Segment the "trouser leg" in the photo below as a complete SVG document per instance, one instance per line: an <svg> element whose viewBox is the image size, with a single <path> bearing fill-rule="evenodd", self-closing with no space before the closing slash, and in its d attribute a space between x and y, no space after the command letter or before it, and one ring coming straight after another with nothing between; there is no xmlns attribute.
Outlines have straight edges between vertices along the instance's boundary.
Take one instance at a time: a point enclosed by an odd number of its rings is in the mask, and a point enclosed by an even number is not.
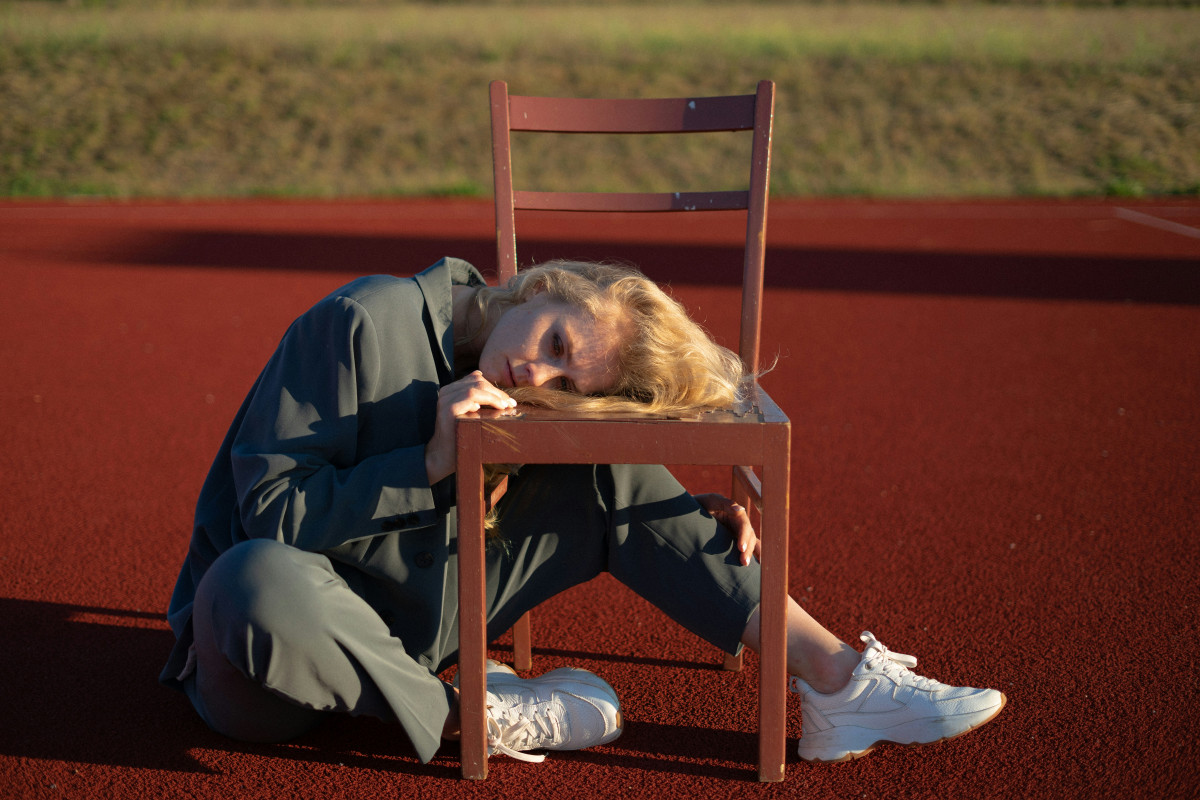
<svg viewBox="0 0 1200 800"><path fill-rule="evenodd" d="M664 467L648 465L620 465L600 473L601 483L606 478L612 481L612 520L608 551L608 572L689 630L730 654L740 652L741 640L751 614L759 607L761 595L760 566L757 560L743 566L730 531L708 514Z"/></svg>
<svg viewBox="0 0 1200 800"><path fill-rule="evenodd" d="M430 760L440 744L442 727L450 708L450 689L425 667L414 660L372 607L347 587L325 556L302 551L273 541L255 540L232 547L213 564L198 587L193 614L197 665L195 677L186 688L200 714L213 729L240 740L281 741L305 732L329 711L367 715L402 724L423 761Z"/></svg>
<svg viewBox="0 0 1200 800"><path fill-rule="evenodd" d="M510 557L489 565L489 592L494 599L489 622L489 636L495 635L543 600L606 571L689 630L729 653L737 653L748 620L760 601L760 576L758 562L743 567L728 530L704 511L665 467L648 465L526 465L513 481L500 507L500 533L512 551Z"/></svg>
<svg viewBox="0 0 1200 800"><path fill-rule="evenodd" d="M452 699L450 690L433 674L457 660L457 601L453 590L444 595L442 628L437 643L416 646L425 653L417 661L391 633L380 612L404 613L378 579L339 563L340 575L328 558L270 541L257 540L236 545L213 564L199 585L192 615L198 668L184 686L201 716L217 731L243 740L280 741L301 734L328 712L363 714L402 724L423 761L435 754ZM729 652L737 652L746 623L759 601L758 564L742 567L727 530L703 511L665 468L648 466L560 466L525 466L502 502L500 527L504 545L489 549L487 581L489 639L499 635L528 610L556 594L607 571L691 631Z"/></svg>

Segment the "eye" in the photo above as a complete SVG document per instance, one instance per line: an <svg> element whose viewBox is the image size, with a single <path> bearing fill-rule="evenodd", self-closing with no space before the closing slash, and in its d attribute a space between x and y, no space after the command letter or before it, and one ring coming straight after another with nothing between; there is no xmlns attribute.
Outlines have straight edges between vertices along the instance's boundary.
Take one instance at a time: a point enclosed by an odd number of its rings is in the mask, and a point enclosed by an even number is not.
<svg viewBox="0 0 1200 800"><path fill-rule="evenodd" d="M552 333L551 345L552 355L555 360L562 360L566 356L564 339L559 332ZM574 392L575 388L569 379L564 376L560 376L554 381L554 385L557 390L564 392Z"/></svg>

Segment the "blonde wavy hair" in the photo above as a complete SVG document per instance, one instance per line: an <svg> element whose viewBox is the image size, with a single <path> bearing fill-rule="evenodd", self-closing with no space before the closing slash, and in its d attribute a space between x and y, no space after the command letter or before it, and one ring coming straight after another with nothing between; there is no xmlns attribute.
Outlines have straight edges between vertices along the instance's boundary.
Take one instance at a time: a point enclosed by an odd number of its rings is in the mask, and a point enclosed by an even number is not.
<svg viewBox="0 0 1200 800"><path fill-rule="evenodd" d="M618 379L605 395L582 395L541 387L518 387L508 391L519 402L561 410L613 411L661 414L727 406L742 399L746 375L739 356L714 341L703 328L691 319L681 304L635 268L617 263L557 260L525 269L501 287L480 288L474 300L485 326L487 318L526 301L539 292L545 292L554 300L569 303L598 320L612 320L614 313L620 317L616 323L625 334L616 358ZM461 341L469 341L475 332L468 332Z"/></svg>
<svg viewBox="0 0 1200 800"><path fill-rule="evenodd" d="M515 387L506 391L519 402L559 410L598 411L652 414L667 414L728 406L742 400L747 376L739 356L716 343L701 326L692 320L681 304L633 267L614 263L556 260L525 269L501 287L480 287L474 298L481 324L457 339L457 343L469 343L493 314L502 314L505 309L527 301L540 291L583 310L594 319L609 321L623 315L614 322L625 335L617 355L618 379L605 395L583 395L544 387ZM489 497L504 477L516 471L519 465L485 464L485 497ZM490 507L484 520L490 542L505 546L500 534L498 510Z"/></svg>

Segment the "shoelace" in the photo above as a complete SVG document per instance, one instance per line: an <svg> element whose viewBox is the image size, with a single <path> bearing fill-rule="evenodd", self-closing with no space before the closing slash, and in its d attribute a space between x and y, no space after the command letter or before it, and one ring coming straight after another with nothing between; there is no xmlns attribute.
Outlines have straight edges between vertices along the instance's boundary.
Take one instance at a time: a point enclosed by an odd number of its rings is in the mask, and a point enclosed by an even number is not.
<svg viewBox="0 0 1200 800"><path fill-rule="evenodd" d="M917 665L916 657L891 651L874 637L870 632L865 632L859 637L866 645L863 655L866 670L882 670L885 674L898 677L904 672L908 672L911 683L919 688L928 689L935 689L939 687L940 683L909 671Z"/></svg>
<svg viewBox="0 0 1200 800"><path fill-rule="evenodd" d="M539 763L545 760L545 755L531 755L523 751L534 749L538 746L537 739L549 736L556 740L559 736L559 722L556 716L548 712L528 714L513 706L497 712L490 708L487 719L489 752L493 753L498 752L516 759L532 763Z"/></svg>
<svg viewBox="0 0 1200 800"><path fill-rule="evenodd" d="M869 632L865 632L859 637L866 645L862 655L865 669L869 671L879 670L894 677L901 677L902 673L908 673L910 683L918 688L936 690L943 684L910 671L917 665L916 657L891 651ZM797 676L790 676L788 682L789 691L803 695L807 686Z"/></svg>

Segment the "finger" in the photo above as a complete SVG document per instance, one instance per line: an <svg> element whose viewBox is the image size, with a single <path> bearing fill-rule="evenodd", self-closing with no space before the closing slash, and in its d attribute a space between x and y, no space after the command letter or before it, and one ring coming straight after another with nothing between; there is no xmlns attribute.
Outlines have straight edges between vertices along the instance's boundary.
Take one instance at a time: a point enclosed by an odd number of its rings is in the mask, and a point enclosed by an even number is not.
<svg viewBox="0 0 1200 800"><path fill-rule="evenodd" d="M490 384L474 387L471 393L472 398L481 405L503 410L515 407L517 403L511 396Z"/></svg>
<svg viewBox="0 0 1200 800"><path fill-rule="evenodd" d="M736 548L742 555L742 562L747 563L757 544L757 537L748 513L744 507L720 495L716 496L722 501L719 508L715 508L710 513L728 529L733 536Z"/></svg>
<svg viewBox="0 0 1200 800"><path fill-rule="evenodd" d="M727 515L734 503L729 498L717 493L706 493L693 496L694 498L706 511L715 516L720 515Z"/></svg>
<svg viewBox="0 0 1200 800"><path fill-rule="evenodd" d="M761 545L746 509L738 504L731 504L727 523L734 533L737 546L740 553L740 560L743 565L748 565L753 557L759 556L761 551Z"/></svg>
<svg viewBox="0 0 1200 800"><path fill-rule="evenodd" d="M708 493L694 496L698 503L712 516L730 531L742 565L748 565L753 557L761 558L761 543L755 532L747 509L741 505L722 495L715 493Z"/></svg>
<svg viewBox="0 0 1200 800"><path fill-rule="evenodd" d="M467 378L445 386L439 391L439 403L445 406L452 406L469 401L480 406L486 406L502 409L514 408L517 402L502 390L489 383L480 376L477 380L469 376Z"/></svg>
<svg viewBox="0 0 1200 800"><path fill-rule="evenodd" d="M484 377L482 371L476 370L461 381L469 392L474 395L481 404L500 409L511 408L517 405L516 401L503 390L493 384Z"/></svg>
<svg viewBox="0 0 1200 800"><path fill-rule="evenodd" d="M737 538L737 545L739 552L740 560L743 565L748 565L753 558L760 555L760 543L752 527L747 525L738 531Z"/></svg>

